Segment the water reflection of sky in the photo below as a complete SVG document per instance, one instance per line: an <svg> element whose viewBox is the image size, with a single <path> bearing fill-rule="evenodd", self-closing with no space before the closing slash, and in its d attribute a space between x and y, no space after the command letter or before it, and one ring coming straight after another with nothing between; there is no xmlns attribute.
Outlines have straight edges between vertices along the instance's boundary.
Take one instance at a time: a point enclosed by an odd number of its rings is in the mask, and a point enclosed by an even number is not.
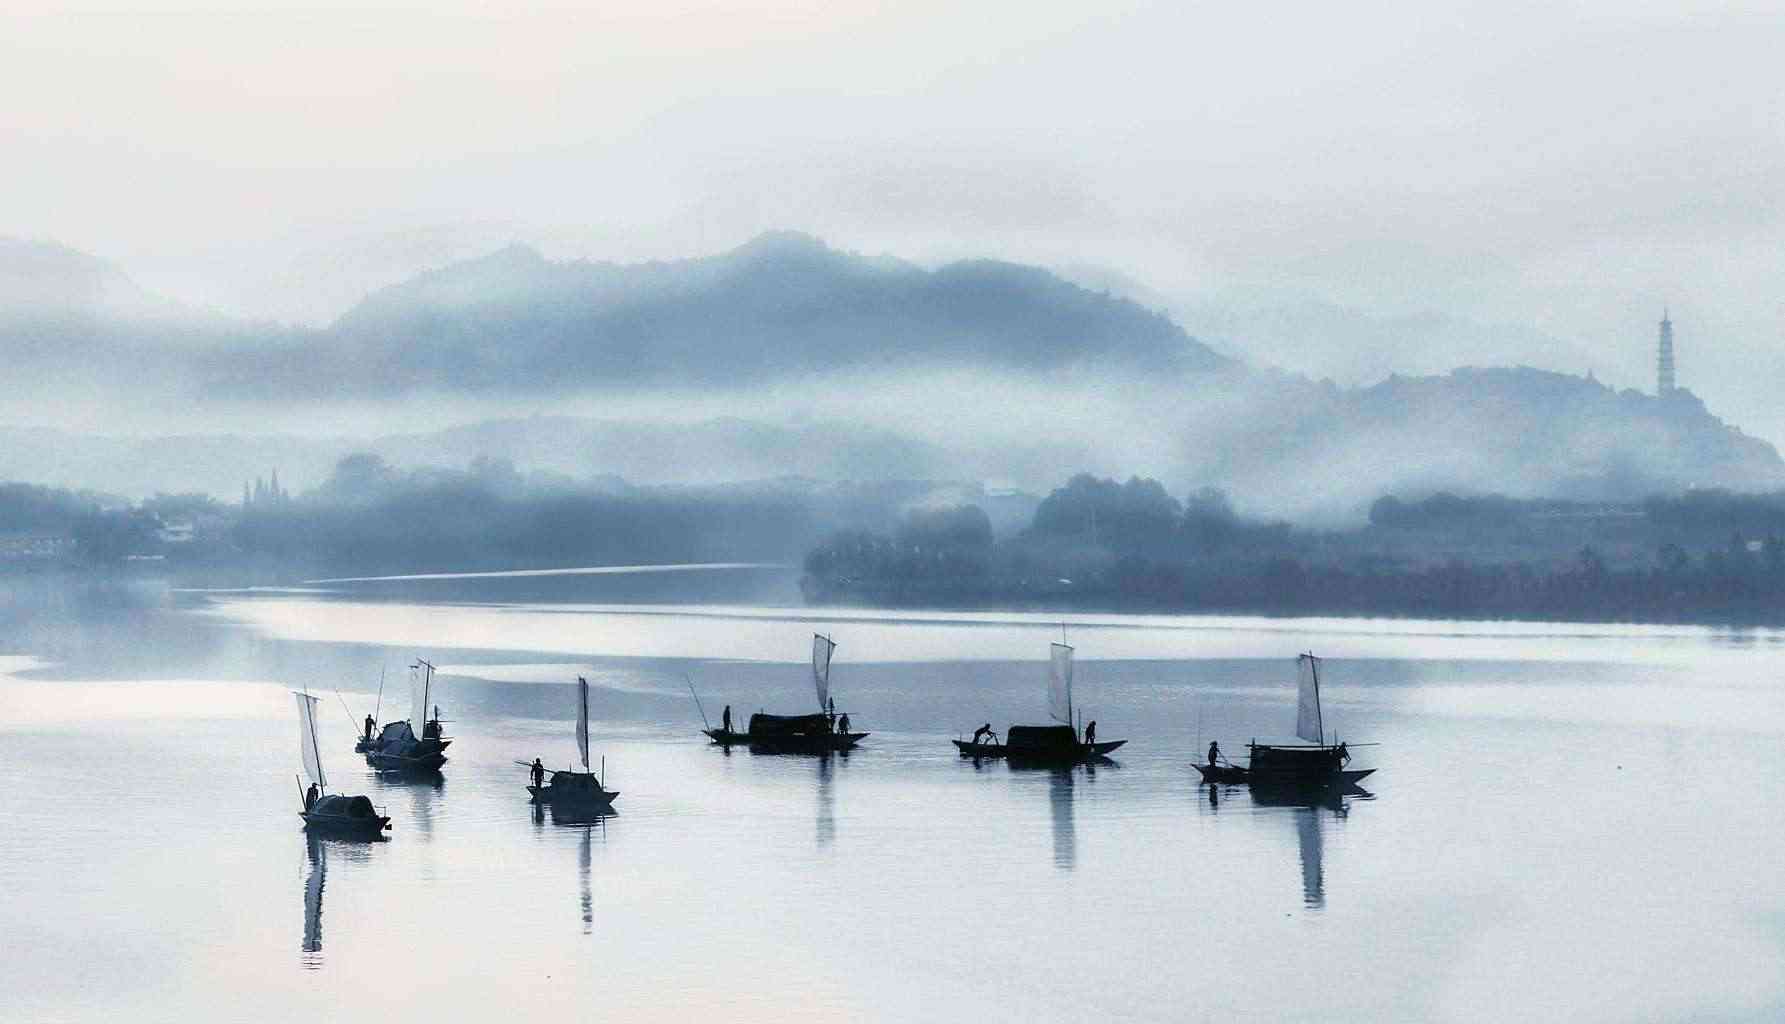
<svg viewBox="0 0 1785 1024"><path fill-rule="evenodd" d="M998 726L1041 717L1042 654L1058 627L1034 617L849 616L838 622L840 697L874 736L849 759L771 758L707 747L680 674L694 674L710 706L798 708L812 697L802 661L812 617L784 612L673 617L624 611L435 607L230 598L222 615L184 612L136 629L131 646L67 639L0 661L0 936L0 1019L267 1017L387 1020L393 1008L451 1019L601 1013L626 1020L927 1020L973 1007L998 1020L1182 1019L1188 1014L1331 1020L1777 1019L1785 1005L1785 881L1775 849L1785 794L1769 644L1732 643L1717 631L1427 626L1367 627L1106 617L1067 626L1082 655L1080 696L1108 737L1129 739L1114 766L1064 774L965 762L945 740L989 718ZM1227 749L1284 726L1296 648L1330 652L1330 715L1378 769L1364 797L1310 804L1200 787L1188 764L1213 737ZM463 653L441 685L456 744L440 780L376 777L351 755L353 718L371 706L379 666L452 648ZM339 679L353 708L324 713L324 756L337 789L367 793L396 818L389 843L310 845L297 827L296 735L286 686L297 679ZM595 702L594 754L606 758L622 816L589 824L534 815L516 759L570 756L571 679L582 668L608 679Z"/></svg>

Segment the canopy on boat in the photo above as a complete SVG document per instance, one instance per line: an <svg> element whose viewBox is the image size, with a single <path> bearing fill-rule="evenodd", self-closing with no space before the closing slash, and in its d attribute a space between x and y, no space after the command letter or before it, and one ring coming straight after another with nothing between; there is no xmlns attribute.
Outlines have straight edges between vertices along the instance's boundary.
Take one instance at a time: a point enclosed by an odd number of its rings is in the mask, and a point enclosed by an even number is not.
<svg viewBox="0 0 1785 1024"><path fill-rule="evenodd" d="M319 798L309 811L314 814L359 818L372 818L378 816L369 798L363 795L356 796L328 795Z"/></svg>
<svg viewBox="0 0 1785 1024"><path fill-rule="evenodd" d="M415 743L415 734L408 721L397 721L386 724L381 731L380 740L382 744L401 743Z"/></svg>
<svg viewBox="0 0 1785 1024"><path fill-rule="evenodd" d="M1062 725L1036 726L1021 726L1013 725L1007 730L1005 743L1008 748L1022 750L1073 750L1077 748L1078 740L1075 732L1070 726Z"/></svg>
<svg viewBox="0 0 1785 1024"><path fill-rule="evenodd" d="M828 715L820 714L793 716L772 715L760 712L752 715L749 724L749 732L753 735L767 735L772 736L826 733L830 731L830 721Z"/></svg>

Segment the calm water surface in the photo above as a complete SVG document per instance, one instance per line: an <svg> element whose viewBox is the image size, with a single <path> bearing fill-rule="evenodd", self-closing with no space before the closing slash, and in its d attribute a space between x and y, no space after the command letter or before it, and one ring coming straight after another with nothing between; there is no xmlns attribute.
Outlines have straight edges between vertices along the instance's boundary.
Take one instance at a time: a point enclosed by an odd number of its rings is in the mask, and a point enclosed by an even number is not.
<svg viewBox="0 0 1785 1024"><path fill-rule="evenodd" d="M617 603L594 576L579 600L524 601L461 579L446 601L332 585L303 592L175 595L149 588L39 588L5 606L0 656L0 1017L6 1020L517 1019L933 1020L967 1013L980 1020L1776 1020L1785 1015L1785 773L1779 765L1785 711L1780 632L1578 625L1077 615L1065 627L1079 654L1078 701L1103 738L1131 740L1112 765L1061 773L961 761L946 740L988 720L997 728L1044 719L1045 648L1062 626L1048 617ZM1293 722L1294 653L1326 655L1327 720L1377 772L1363 792L1308 806L1199 786L1191 762L1210 739L1284 738ZM692 678L710 715L809 707L808 637L816 628L838 640L833 692L870 739L853 755L828 759L727 754L706 744L685 679ZM404 714L404 664L419 655L437 663L453 758L433 782L379 778L352 753L353 721L374 707L381 668L390 671L383 707ZM295 686L327 697L323 756L336 791L369 793L395 820L388 843L308 840L297 822ZM517 758L569 762L575 675L594 683L594 745L621 797L612 818L570 823L529 807Z"/></svg>

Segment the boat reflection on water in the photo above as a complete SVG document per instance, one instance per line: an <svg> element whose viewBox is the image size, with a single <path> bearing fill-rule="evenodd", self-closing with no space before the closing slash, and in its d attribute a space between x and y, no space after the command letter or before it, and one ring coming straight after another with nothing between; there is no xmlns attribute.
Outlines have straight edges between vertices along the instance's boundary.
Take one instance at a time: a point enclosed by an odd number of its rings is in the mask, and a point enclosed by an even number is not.
<svg viewBox="0 0 1785 1024"><path fill-rule="evenodd" d="M304 885L304 924L300 962L305 969L316 969L323 966L322 947L322 920L323 898L331 856L346 861L350 883L355 863L362 864L370 859L372 849L389 840L387 836L361 837L324 836L305 832L307 868Z"/></svg>
<svg viewBox="0 0 1785 1024"><path fill-rule="evenodd" d="M1324 831L1327 820L1343 820L1347 818L1353 801L1374 799L1373 794L1355 783L1334 786L1285 784L1281 785L1261 785L1256 782L1246 789L1255 808L1284 809L1293 815L1297 834L1304 907L1313 910L1323 909L1325 902L1324 867ZM1210 811L1218 811L1223 798L1222 786L1208 783ZM1228 787L1226 795L1230 798L1239 787Z"/></svg>
<svg viewBox="0 0 1785 1024"><path fill-rule="evenodd" d="M593 930L592 852L594 835L599 830L605 843L607 821L619 815L611 806L541 804L535 803L531 805L532 821L537 830L543 828L549 816L552 825L556 827L582 829L578 850L578 869L580 885L580 910L583 935L591 935Z"/></svg>
<svg viewBox="0 0 1785 1024"><path fill-rule="evenodd" d="M831 846L835 838L835 799L832 782L834 756L824 754L818 758L816 770L817 776L816 844L821 849Z"/></svg>
<svg viewBox="0 0 1785 1024"><path fill-rule="evenodd" d="M1060 769L1050 772L1049 795L1055 866L1070 871L1076 867L1076 839L1073 803L1075 781L1072 769ZM1095 769L1087 769L1087 774L1092 773Z"/></svg>
<svg viewBox="0 0 1785 1024"><path fill-rule="evenodd" d="M303 934L301 964L309 970L322 967L322 937L321 924L322 900L327 870L327 847L324 840L313 834L306 834L308 870L304 888L305 921Z"/></svg>
<svg viewBox="0 0 1785 1024"><path fill-rule="evenodd" d="M404 791L410 795L410 813L408 818L421 836L431 838L436 796L444 791L445 776L437 772L422 773L373 772L370 777L375 787L391 795Z"/></svg>

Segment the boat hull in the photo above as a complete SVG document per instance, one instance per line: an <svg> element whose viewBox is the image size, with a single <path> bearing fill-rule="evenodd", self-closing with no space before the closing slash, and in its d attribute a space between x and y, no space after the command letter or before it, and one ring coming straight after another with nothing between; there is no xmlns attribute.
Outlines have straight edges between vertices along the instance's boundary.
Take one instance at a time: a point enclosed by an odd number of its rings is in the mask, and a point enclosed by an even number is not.
<svg viewBox="0 0 1785 1024"><path fill-rule="evenodd" d="M447 760L443 752L435 751L416 756L380 753L366 753L367 764L378 771L395 772L428 773L439 772Z"/></svg>
<svg viewBox="0 0 1785 1024"><path fill-rule="evenodd" d="M1374 773L1375 769L1350 770L1346 769L1314 774L1257 772L1245 767L1230 765L1199 765L1194 766L1201 775L1203 782L1291 788L1296 787L1336 787L1352 785Z"/></svg>
<svg viewBox="0 0 1785 1024"><path fill-rule="evenodd" d="M542 786L530 785L526 787L534 802L562 807L577 807L598 808L611 806L620 791L607 791L600 784L592 772L553 772L547 784Z"/></svg>
<svg viewBox="0 0 1785 1024"><path fill-rule="evenodd" d="M387 815L367 818L306 812L299 812L307 831L338 836L373 838L379 837L390 828L390 819Z"/></svg>
<svg viewBox="0 0 1785 1024"><path fill-rule="evenodd" d="M715 744L723 747L744 746L757 753L803 753L808 754L838 752L852 749L864 738L871 734L866 732L848 733L818 733L763 735L719 729L707 729L702 732Z"/></svg>
<svg viewBox="0 0 1785 1024"><path fill-rule="evenodd" d="M962 756L977 759L1002 758L1018 764L1074 764L1102 758L1125 744L1126 740L1110 741L1088 744L1078 743L1075 748L1030 748L1014 747L1000 743L973 743L968 741L952 740Z"/></svg>

